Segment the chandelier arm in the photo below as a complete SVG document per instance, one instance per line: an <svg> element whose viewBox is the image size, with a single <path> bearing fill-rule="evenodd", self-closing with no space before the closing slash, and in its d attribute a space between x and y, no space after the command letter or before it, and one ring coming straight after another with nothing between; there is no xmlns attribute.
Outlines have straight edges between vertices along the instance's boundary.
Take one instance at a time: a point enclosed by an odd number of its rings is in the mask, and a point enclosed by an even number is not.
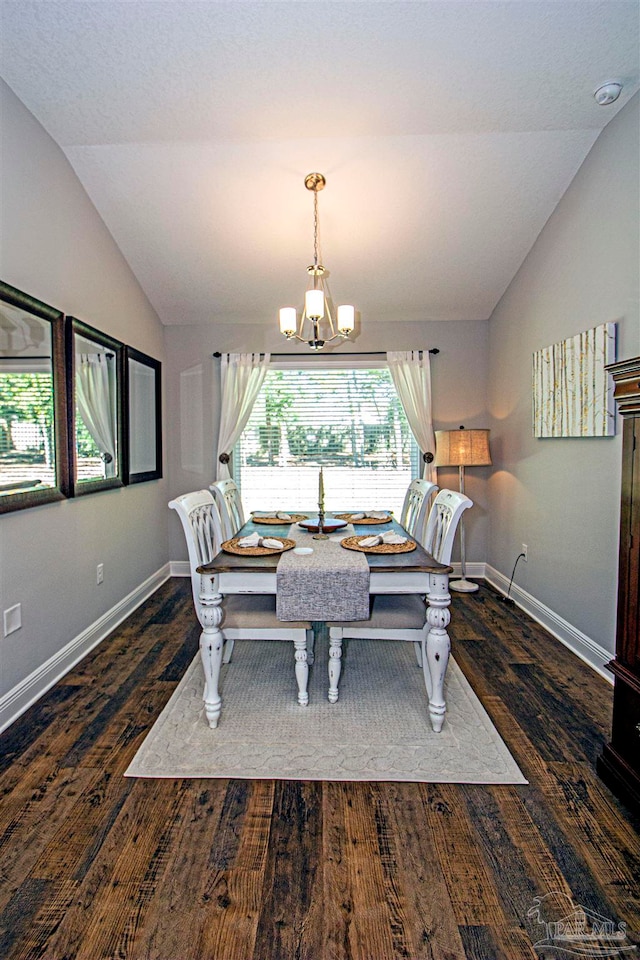
<svg viewBox="0 0 640 960"><path fill-rule="evenodd" d="M325 299L325 315L328 321L330 332L332 336L326 339L330 340L335 338L337 336L334 324L334 319L331 310L331 297L327 295L327 292L323 286L323 291Z"/></svg>
<svg viewBox="0 0 640 960"><path fill-rule="evenodd" d="M300 342L308 342L308 338L304 336L300 336L297 332L295 333L291 333L285 334L286 340L296 340ZM330 342L336 339L349 339L343 334L339 332L330 337L323 337L323 342Z"/></svg>

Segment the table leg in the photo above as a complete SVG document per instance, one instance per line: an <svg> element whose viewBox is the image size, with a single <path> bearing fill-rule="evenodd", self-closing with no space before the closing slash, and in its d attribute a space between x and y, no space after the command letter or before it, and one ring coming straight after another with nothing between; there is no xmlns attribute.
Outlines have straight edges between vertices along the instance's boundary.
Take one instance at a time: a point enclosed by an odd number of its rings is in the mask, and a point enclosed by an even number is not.
<svg viewBox="0 0 640 960"><path fill-rule="evenodd" d="M430 591L427 598L428 606L426 615L428 630L426 637L422 642L422 663L426 687L429 698L429 715L434 732L440 732L443 725L446 709L444 694L444 683L450 652L450 640L446 629L450 621L449 607L451 602L447 574L430 574Z"/></svg>
<svg viewBox="0 0 640 960"><path fill-rule="evenodd" d="M303 706L308 705L309 700L308 689L308 682L309 670L307 652L307 640L305 636L305 639L299 640L294 640L295 658L295 672L298 689L298 703Z"/></svg>
<svg viewBox="0 0 640 960"><path fill-rule="evenodd" d="M205 684L203 696L207 721L211 728L216 728L221 714L222 701L219 692L219 679L224 643L224 637L220 627L223 615L221 604L223 599L222 595L216 592L215 577L203 575L201 579L202 590L199 597L200 603L199 618L203 628L200 638L200 651L205 677Z"/></svg>
<svg viewBox="0 0 640 960"><path fill-rule="evenodd" d="M330 628L329 651L328 669L329 681L328 699L330 703L337 703L339 694L338 688L341 671L342 643L342 636L338 637L333 637L332 632L335 628Z"/></svg>

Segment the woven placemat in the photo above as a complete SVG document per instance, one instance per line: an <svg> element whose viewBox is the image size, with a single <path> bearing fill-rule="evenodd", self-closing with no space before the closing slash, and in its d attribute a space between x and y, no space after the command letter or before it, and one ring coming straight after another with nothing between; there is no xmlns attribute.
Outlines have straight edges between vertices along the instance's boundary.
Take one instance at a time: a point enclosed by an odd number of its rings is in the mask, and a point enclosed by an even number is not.
<svg viewBox="0 0 640 960"><path fill-rule="evenodd" d="M296 514L289 514L289 519L256 517L252 514L251 519L254 524L260 524L285 525L285 524L297 522L308 519L308 515Z"/></svg>
<svg viewBox="0 0 640 960"><path fill-rule="evenodd" d="M265 556L283 552L292 549L296 544L295 540L278 537L273 537L273 539L280 541L283 545L282 549L258 546L254 547L239 547L238 544L241 538L236 537L222 543L221 549L226 552L242 556Z"/></svg>
<svg viewBox="0 0 640 960"><path fill-rule="evenodd" d="M370 547L365 547L361 546L359 541L367 538L361 536L345 537L341 542L341 546L351 550L367 553L384 554L394 554L410 552L416 549L416 542L409 540L401 544L381 544Z"/></svg>
<svg viewBox="0 0 640 960"><path fill-rule="evenodd" d="M392 519L389 515L385 518L369 518L365 517L361 519L354 519L351 514L346 513L344 514L335 515L337 519L343 519L355 525L369 525L389 523Z"/></svg>

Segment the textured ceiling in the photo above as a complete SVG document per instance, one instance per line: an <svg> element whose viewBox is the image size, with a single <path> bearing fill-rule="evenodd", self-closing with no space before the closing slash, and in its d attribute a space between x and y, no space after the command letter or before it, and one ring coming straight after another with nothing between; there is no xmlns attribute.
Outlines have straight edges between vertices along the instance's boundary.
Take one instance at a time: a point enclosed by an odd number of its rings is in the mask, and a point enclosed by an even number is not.
<svg viewBox="0 0 640 960"><path fill-rule="evenodd" d="M62 148L164 323L275 322L279 305L300 305L312 256L312 196L304 187L304 174L319 169L328 179L319 198L322 255L336 302L354 302L364 321L481 319L489 316L602 129L639 87L639 8L636 2L485 0L430 2L180 2L22 1L0 3L0 74ZM625 81L623 95L614 105L600 108L592 97L595 87L611 78Z"/></svg>

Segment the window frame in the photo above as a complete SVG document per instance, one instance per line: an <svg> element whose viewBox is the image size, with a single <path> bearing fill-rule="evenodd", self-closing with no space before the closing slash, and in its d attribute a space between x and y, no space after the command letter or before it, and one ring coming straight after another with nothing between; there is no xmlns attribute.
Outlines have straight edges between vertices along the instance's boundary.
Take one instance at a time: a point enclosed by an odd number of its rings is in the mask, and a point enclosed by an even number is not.
<svg viewBox="0 0 640 960"><path fill-rule="evenodd" d="M125 414L123 426L124 432L124 451L125 455L124 474L124 484L131 484L161 479L163 475L162 408L161 362L150 356L130 346L125 346L124 406ZM131 471L131 464L133 460L132 448L135 442L135 438L131 425L131 365L132 361L148 367L154 371L154 390L155 412L154 421L150 428L154 431L155 447L155 468L147 471Z"/></svg>
<svg viewBox="0 0 640 960"><path fill-rule="evenodd" d="M92 493L124 486L124 429L123 425L124 409L124 362L125 344L73 316L66 316L67 403L68 443L70 482L70 494L74 497L84 496ZM114 352L116 376L116 433L117 471L115 476L91 480L79 480L77 476L76 413L76 382L75 339L76 335Z"/></svg>
<svg viewBox="0 0 640 960"><path fill-rule="evenodd" d="M388 370L389 366L385 355L377 357L365 354L332 354L309 356L305 354L293 354L289 357L283 354L279 354L276 359L272 359L268 371L291 370L307 370L311 371L320 369L363 370ZM410 459L411 471L411 480L422 476L422 453L411 430L412 450ZM242 439L240 437L232 452L231 466L236 463L237 467L232 474L241 473L240 459L237 455L238 445ZM242 496L242 480L241 475L236 477Z"/></svg>
<svg viewBox="0 0 640 960"><path fill-rule="evenodd" d="M53 398L53 430L55 453L55 485L40 489L17 491L12 493L0 491L0 514L32 507L65 499L70 495L70 478L68 454L68 430L64 323L63 312L0 280L0 300L26 313L48 322L51 328L51 367Z"/></svg>

